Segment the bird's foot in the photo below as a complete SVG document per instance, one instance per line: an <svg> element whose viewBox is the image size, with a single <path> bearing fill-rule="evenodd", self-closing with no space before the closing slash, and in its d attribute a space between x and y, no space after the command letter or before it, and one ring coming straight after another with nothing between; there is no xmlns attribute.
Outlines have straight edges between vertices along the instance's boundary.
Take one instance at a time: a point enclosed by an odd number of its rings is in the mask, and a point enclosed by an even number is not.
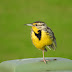
<svg viewBox="0 0 72 72"><path fill-rule="evenodd" d="M47 61L51 61L49 60L47 60L43 59L42 62L44 62L46 64Z"/></svg>

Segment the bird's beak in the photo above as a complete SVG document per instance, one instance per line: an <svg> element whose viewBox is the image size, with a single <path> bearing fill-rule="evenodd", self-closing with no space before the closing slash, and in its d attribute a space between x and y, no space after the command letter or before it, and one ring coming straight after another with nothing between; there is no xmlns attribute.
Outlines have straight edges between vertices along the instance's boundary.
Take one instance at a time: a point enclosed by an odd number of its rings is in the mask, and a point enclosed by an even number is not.
<svg viewBox="0 0 72 72"><path fill-rule="evenodd" d="M34 26L31 24L23 24L29 26Z"/></svg>

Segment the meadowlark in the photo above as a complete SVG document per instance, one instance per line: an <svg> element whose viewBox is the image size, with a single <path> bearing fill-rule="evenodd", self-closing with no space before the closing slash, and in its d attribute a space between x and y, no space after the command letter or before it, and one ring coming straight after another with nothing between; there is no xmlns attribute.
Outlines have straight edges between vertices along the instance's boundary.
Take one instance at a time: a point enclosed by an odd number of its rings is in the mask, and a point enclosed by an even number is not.
<svg viewBox="0 0 72 72"><path fill-rule="evenodd" d="M46 45L51 51L51 47L54 51L56 48L56 39L53 32L50 28L50 27L47 26L44 22L40 21L36 21L36 22L30 24L26 24L24 25L32 26L31 33L31 37L32 41L36 48L37 48L43 51L43 60L46 64L46 61L49 61L47 60L45 60L44 55L44 51L47 52Z"/></svg>

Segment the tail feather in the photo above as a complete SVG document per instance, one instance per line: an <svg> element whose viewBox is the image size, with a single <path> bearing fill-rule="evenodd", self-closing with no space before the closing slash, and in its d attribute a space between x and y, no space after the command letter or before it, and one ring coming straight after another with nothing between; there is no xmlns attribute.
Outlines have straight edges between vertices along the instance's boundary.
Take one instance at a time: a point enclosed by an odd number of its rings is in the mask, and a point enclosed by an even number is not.
<svg viewBox="0 0 72 72"><path fill-rule="evenodd" d="M44 51L47 52L47 49L45 47Z"/></svg>
<svg viewBox="0 0 72 72"><path fill-rule="evenodd" d="M53 42L51 45L47 46L51 51L52 48L55 52L56 48L56 43Z"/></svg>

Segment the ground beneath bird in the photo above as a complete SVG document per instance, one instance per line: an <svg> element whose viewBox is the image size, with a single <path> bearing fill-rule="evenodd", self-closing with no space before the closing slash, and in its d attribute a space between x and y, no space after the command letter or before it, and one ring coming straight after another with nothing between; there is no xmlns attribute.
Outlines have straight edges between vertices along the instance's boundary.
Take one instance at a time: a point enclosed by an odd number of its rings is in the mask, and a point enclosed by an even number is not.
<svg viewBox="0 0 72 72"><path fill-rule="evenodd" d="M69 59L66 59L66 58L59 58L59 57L48 57L48 58L45 58L46 60L51 60L47 62L47 64L44 63L44 62L41 62L42 58L28 58L28 59L17 59L17 60L4 61L4 62L0 63L0 72L2 71L2 69L5 70L5 71L2 72L10 72L11 71L11 72L64 72L65 71L65 72L71 72L72 71L72 60ZM7 71L6 70L7 70Z"/></svg>

